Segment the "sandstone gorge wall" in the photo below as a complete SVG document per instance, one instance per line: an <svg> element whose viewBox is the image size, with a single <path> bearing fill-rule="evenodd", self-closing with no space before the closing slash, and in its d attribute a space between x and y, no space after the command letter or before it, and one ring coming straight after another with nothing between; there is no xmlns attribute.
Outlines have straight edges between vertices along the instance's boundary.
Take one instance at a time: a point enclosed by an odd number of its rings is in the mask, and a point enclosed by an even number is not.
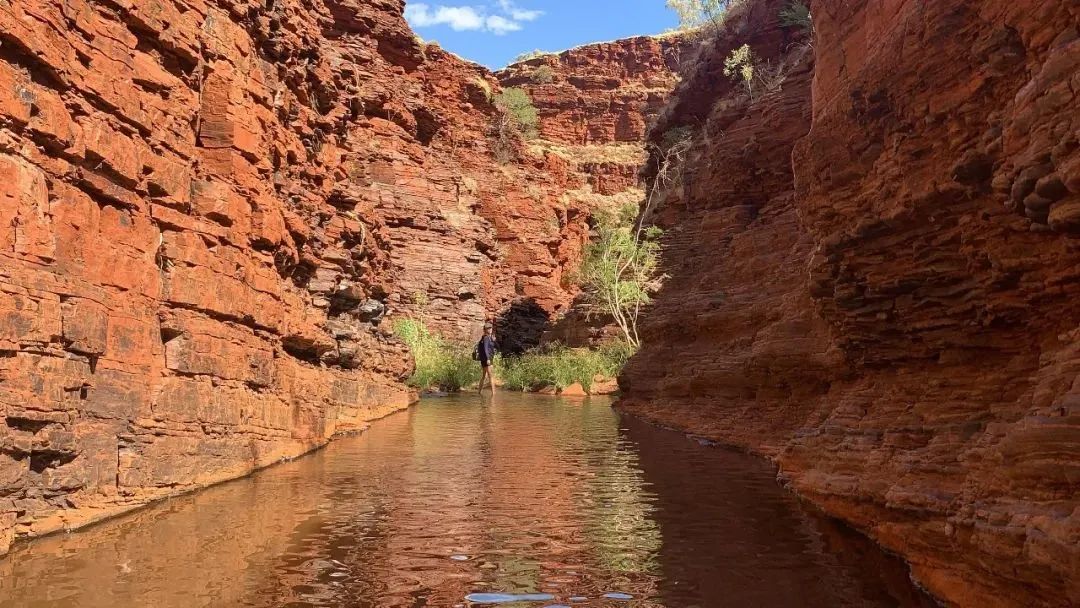
<svg viewBox="0 0 1080 608"><path fill-rule="evenodd" d="M813 82L791 31L777 26L778 2L760 2L732 26L677 94L652 137L681 125L701 125L682 185L651 218L666 229L665 271L671 274L644 326L644 347L623 373L624 407L658 421L766 454L779 462L781 479L826 510L846 519L910 561L916 578L948 603L967 606L1067 606L1080 602L1080 278L1080 249L1074 213L1080 201L1078 130L1080 126L1080 7L1068 2L859 1L842 3L814 1ZM773 66L784 61L789 73L779 89L750 100L722 76L722 58L744 41Z"/></svg>
<svg viewBox="0 0 1080 608"><path fill-rule="evenodd" d="M559 200L586 224L592 214L627 205L638 205L644 196L638 174L646 156L646 133L649 125L655 120L678 81L681 65L696 49L697 38L683 34L655 37L643 36L612 42L592 44L557 53L544 54L512 65L495 74L504 87L518 87L528 92L539 115L539 137L528 146L533 154L565 163L568 179ZM581 306L561 307L548 323L542 339L581 346L610 334L609 319L587 316ZM564 241L564 249L578 254L569 268L575 268L587 238L576 243Z"/></svg>
<svg viewBox="0 0 1080 608"><path fill-rule="evenodd" d="M421 170L402 170L402 162L390 162L391 194L384 188L376 208L386 219L394 246L391 258L399 286L388 304L400 314L423 315L434 329L453 339L475 339L485 316L496 319L502 348L517 351L536 345L544 331L570 308L576 289L569 278L580 262L594 213L616 204L639 202L637 171L643 159L645 124L657 113L677 79L675 74L686 43L677 37L662 39L643 37L585 46L521 63L493 75L449 56L430 44L426 49L429 60L424 93L439 96L439 135L449 143L451 161L435 170L429 161ZM525 90L538 110L540 138L525 143L508 162L497 163L493 140L494 94L511 85ZM551 82L539 82L534 73L541 64L549 68Z"/></svg>
<svg viewBox="0 0 1080 608"><path fill-rule="evenodd" d="M406 349L390 335L390 320L415 315L449 339L474 340L485 319L498 315L516 331L503 342L528 347L574 297L565 276L580 260L594 201L564 195L586 189L591 176L558 152L520 147L506 164L494 159L492 133L498 82L488 71L417 40L403 20L403 0L181 0L122 2L37 0L0 5L0 309L0 553L14 539L76 526L159 498L233 477L321 445L337 432L362 428L366 421L407 405L413 397L400 383L412 368ZM621 75L646 83L668 48L644 40L603 46L591 66L622 56L622 68L597 86L610 94ZM640 147L644 121L641 104L656 107L659 94L642 84L607 118L623 121L594 129Z"/></svg>
<svg viewBox="0 0 1080 608"><path fill-rule="evenodd" d="M352 156L370 162L369 142L391 129L365 98L365 82L412 67L420 60L418 49L395 44L409 33L391 18L398 6L368 5L350 18L330 10L306 11L296 3L198 2L103 3L42 1L0 5L0 417L0 552L14 539L72 527L172 494L227 479L322 445L333 435L410 404L412 397L398 381L410 372L407 352L370 322L379 315L390 280L387 227L363 205L366 189L347 170ZM415 131L392 134L401 141L421 136Z"/></svg>

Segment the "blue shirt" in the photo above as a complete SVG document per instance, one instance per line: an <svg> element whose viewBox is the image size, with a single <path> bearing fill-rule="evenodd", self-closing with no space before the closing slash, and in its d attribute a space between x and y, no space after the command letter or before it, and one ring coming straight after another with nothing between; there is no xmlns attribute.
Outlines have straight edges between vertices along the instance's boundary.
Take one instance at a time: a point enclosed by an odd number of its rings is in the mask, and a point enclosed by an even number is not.
<svg viewBox="0 0 1080 608"><path fill-rule="evenodd" d="M491 361L496 353L496 343L493 337L485 334L480 340L477 346L477 350L480 358Z"/></svg>

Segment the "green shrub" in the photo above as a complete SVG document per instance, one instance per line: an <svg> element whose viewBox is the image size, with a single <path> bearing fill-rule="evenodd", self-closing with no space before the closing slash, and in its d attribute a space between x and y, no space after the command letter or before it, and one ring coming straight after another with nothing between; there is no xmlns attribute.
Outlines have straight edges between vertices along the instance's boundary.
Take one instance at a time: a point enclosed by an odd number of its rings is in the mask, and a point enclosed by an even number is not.
<svg viewBox="0 0 1080 608"><path fill-rule="evenodd" d="M527 92L520 88L512 87L504 90L495 96L495 104L510 120L522 137L526 139L532 139L537 136L538 118L538 113Z"/></svg>
<svg viewBox="0 0 1080 608"><path fill-rule="evenodd" d="M543 65L538 67L530 73L530 78L534 83L541 84L548 84L554 82L556 77L553 69L547 65Z"/></svg>
<svg viewBox="0 0 1080 608"><path fill-rule="evenodd" d="M756 58L752 50L748 44L743 44L742 46L732 50L724 63L724 74L733 79L742 81L753 98L753 86L757 64Z"/></svg>
<svg viewBox="0 0 1080 608"><path fill-rule="evenodd" d="M621 331L626 342L636 348L639 344L637 325L642 309L651 302L651 294L658 289L660 277L658 276L661 230L655 226L645 227L636 224L637 205L630 204L612 212L597 212L596 238L587 246L584 259L576 277L582 289L582 294L592 313L599 313L611 316Z"/></svg>
<svg viewBox="0 0 1080 608"><path fill-rule="evenodd" d="M612 342L596 349L578 348L569 348L559 345L551 345L530 351L518 357L497 357L495 363L496 374L506 389L520 391L535 390L549 385L561 389L578 382L586 391L590 390L594 376L599 375L611 378L615 377L634 351L625 342Z"/></svg>
<svg viewBox="0 0 1080 608"><path fill-rule="evenodd" d="M411 318L397 320L394 324L394 332L408 346L414 357L415 363L415 371L408 381L409 385L422 390L437 389L449 392L455 392L479 382L481 371L479 364L472 359L472 348L468 345L452 343L427 329L422 321Z"/></svg>
<svg viewBox="0 0 1080 608"><path fill-rule="evenodd" d="M813 26L811 13L809 8L805 3L794 0L780 10L779 17L780 24L784 27L801 29L809 33L812 32Z"/></svg>
<svg viewBox="0 0 1080 608"><path fill-rule="evenodd" d="M507 164L516 156L521 146L520 141L535 139L538 134L538 114L527 92L519 88L506 89L494 96L494 102L499 113L492 125L493 142L492 151L495 158L500 164Z"/></svg>

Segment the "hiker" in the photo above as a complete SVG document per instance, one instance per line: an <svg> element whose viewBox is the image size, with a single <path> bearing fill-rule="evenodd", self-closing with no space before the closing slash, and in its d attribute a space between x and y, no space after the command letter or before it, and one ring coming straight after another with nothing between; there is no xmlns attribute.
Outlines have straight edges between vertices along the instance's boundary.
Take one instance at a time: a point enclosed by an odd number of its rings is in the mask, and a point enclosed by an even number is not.
<svg viewBox="0 0 1080 608"><path fill-rule="evenodd" d="M484 334L479 341L474 352L474 358L480 362L483 371L479 391L481 394L484 389L485 380L487 380L492 391L494 394L495 388L491 367L496 350L496 343L492 323L486 323L484 329Z"/></svg>

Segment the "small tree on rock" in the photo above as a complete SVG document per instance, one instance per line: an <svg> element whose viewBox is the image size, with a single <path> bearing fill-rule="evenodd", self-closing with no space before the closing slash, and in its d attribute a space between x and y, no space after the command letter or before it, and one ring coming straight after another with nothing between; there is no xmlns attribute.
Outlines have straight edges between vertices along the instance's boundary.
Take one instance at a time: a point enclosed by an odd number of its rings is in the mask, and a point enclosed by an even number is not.
<svg viewBox="0 0 1080 608"><path fill-rule="evenodd" d="M494 103L500 114L495 120L494 129L495 133L494 152L497 160L501 163L507 163L513 156L516 142L523 139L527 140L536 138L538 134L538 114L527 92L519 88L508 88L494 96Z"/></svg>
<svg viewBox="0 0 1080 608"><path fill-rule="evenodd" d="M680 28L688 30L710 25L718 26L723 24L726 11L741 0L667 0L666 5L677 14L680 24Z"/></svg>
<svg viewBox="0 0 1080 608"><path fill-rule="evenodd" d="M741 80L746 87L749 94L753 99L753 85L756 69L756 59L748 43L743 45L733 50L725 60L724 65L724 74L732 79Z"/></svg>
<svg viewBox="0 0 1080 608"><path fill-rule="evenodd" d="M586 300L596 311L606 313L614 319L629 346L636 349L640 343L637 326L640 312L651 300L651 294L658 288L659 238L661 231L654 226L639 231L635 226L637 207L632 204L616 211L599 214L596 229L597 237L588 247L580 272L580 280Z"/></svg>

